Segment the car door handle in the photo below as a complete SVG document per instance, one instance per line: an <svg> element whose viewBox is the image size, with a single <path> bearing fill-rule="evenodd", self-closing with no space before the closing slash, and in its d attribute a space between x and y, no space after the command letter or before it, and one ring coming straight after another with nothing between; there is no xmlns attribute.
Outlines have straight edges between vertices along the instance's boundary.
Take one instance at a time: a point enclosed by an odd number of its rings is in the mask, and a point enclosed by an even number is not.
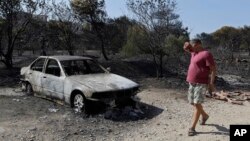
<svg viewBox="0 0 250 141"><path fill-rule="evenodd" d="M31 74L33 73L28 73Z"/></svg>
<svg viewBox="0 0 250 141"><path fill-rule="evenodd" d="M48 78L45 76L43 76L43 78Z"/></svg>

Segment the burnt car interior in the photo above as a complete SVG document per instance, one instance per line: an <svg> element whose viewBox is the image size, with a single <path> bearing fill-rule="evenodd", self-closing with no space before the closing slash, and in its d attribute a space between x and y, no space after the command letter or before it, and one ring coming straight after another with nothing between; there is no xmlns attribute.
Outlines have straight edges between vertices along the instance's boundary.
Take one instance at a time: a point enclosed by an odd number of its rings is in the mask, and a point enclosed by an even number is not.
<svg viewBox="0 0 250 141"><path fill-rule="evenodd" d="M62 67L64 68L65 72L68 76L75 75L81 75L97 73L103 73L104 71L104 69L103 71L99 65L98 67L98 64L92 60L67 60L65 61L61 61Z"/></svg>

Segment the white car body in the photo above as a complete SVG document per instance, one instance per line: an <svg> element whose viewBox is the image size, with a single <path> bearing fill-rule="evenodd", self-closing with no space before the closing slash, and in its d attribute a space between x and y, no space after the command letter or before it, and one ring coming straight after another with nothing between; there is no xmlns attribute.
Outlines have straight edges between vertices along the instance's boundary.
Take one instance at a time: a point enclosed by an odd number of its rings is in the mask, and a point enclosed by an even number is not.
<svg viewBox="0 0 250 141"><path fill-rule="evenodd" d="M22 78L21 81L32 86L34 93L41 96L64 101L72 106L72 97L75 92L81 92L86 99L96 99L100 100L102 99L109 98L114 99L118 97L135 95L139 87L138 84L126 78L109 72L100 65L98 65L103 71L103 73L92 73L77 75L68 75L66 72L66 67L61 63L67 63L75 60L80 62L85 60L88 61L97 62L92 59L87 57L77 56L40 56L28 66L21 68L21 74ZM67 69L72 69L72 67L68 67Z"/></svg>

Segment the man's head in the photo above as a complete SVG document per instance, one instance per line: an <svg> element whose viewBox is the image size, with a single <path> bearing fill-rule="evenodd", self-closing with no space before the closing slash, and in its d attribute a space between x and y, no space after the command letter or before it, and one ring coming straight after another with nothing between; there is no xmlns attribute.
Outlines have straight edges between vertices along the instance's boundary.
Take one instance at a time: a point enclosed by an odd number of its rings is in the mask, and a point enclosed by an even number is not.
<svg viewBox="0 0 250 141"><path fill-rule="evenodd" d="M193 39L191 42L192 48L195 52L198 52L203 49L202 46L201 40L196 38L197 39Z"/></svg>

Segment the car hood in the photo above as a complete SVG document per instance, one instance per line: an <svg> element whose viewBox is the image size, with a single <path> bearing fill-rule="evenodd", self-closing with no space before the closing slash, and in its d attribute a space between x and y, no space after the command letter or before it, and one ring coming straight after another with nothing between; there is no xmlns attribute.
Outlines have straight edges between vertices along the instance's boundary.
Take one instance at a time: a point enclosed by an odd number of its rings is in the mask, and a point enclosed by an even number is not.
<svg viewBox="0 0 250 141"><path fill-rule="evenodd" d="M119 90L134 88L139 86L138 84L126 78L115 74L109 73L102 73L100 74L96 74L82 75L78 75L67 77L71 80L79 83L87 87L96 92L114 91Z"/></svg>

